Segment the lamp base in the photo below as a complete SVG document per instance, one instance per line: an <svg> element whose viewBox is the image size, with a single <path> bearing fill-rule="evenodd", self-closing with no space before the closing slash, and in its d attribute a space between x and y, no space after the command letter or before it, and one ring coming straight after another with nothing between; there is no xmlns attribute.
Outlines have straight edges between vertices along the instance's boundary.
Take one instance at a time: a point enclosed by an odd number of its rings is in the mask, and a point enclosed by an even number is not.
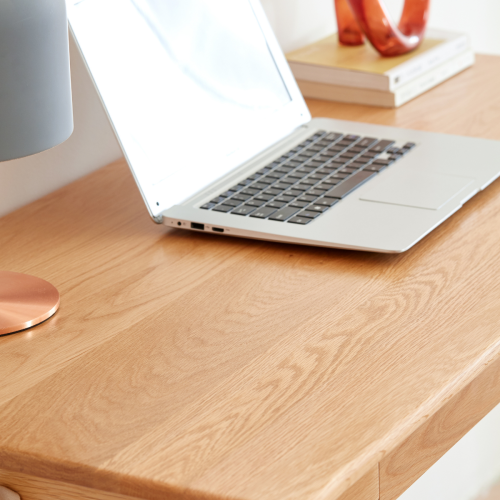
<svg viewBox="0 0 500 500"><path fill-rule="evenodd" d="M30 328L48 319L57 311L60 301L60 295L55 287L43 279L28 275L7 271L0 271L0 336L10 334Z"/></svg>

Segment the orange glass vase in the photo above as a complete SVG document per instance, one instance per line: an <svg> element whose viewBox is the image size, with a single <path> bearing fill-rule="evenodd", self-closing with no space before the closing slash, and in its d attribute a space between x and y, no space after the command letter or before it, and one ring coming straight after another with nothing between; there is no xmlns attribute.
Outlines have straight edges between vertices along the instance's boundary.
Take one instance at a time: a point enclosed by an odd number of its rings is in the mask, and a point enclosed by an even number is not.
<svg viewBox="0 0 500 500"><path fill-rule="evenodd" d="M381 0L335 0L339 38L340 43L346 45L362 45L366 37L380 54L384 56L395 56L404 54L418 47L422 40L428 18L430 0L406 0L400 21L398 25L393 22Z"/></svg>

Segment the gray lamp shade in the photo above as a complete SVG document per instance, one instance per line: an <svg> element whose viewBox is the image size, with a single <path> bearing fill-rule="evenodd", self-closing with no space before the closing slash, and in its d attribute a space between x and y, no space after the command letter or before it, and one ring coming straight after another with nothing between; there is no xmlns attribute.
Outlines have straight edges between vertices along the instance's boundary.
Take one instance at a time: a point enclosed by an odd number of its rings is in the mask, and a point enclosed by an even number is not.
<svg viewBox="0 0 500 500"><path fill-rule="evenodd" d="M69 137L73 130L73 122L71 92L67 17L65 0L0 0L0 162L34 154L58 145Z"/></svg>

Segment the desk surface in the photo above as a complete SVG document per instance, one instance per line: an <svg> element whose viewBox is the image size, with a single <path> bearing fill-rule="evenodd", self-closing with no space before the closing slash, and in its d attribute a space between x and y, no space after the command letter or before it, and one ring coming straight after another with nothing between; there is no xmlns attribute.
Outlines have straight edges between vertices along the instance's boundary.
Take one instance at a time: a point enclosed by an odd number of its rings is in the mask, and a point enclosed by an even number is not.
<svg viewBox="0 0 500 500"><path fill-rule="evenodd" d="M1 268L34 274L52 281L61 291L61 308L54 318L33 330L0 339L0 469L148 499L335 499L370 471L392 474L386 457L402 456L416 437L428 457L441 434L448 448L468 429L453 427L467 421L468 428L500 401L496 363L500 349L500 182L495 182L406 254L382 255L268 243L167 229L151 222L130 174L122 161L94 173L0 220ZM480 55L476 66L396 111L310 100L311 114L434 131L500 139L500 58Z"/></svg>

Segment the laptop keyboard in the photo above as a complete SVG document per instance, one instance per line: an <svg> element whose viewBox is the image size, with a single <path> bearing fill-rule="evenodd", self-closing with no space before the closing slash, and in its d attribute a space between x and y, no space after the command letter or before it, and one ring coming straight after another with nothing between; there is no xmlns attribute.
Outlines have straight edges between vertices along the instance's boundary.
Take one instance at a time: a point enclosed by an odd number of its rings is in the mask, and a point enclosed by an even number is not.
<svg viewBox="0 0 500 500"><path fill-rule="evenodd" d="M305 225L314 220L379 172L399 159L414 147L415 143L407 143L402 147L394 147L396 141L323 131L319 131L276 160L202 206L202 209L262 219Z"/></svg>

